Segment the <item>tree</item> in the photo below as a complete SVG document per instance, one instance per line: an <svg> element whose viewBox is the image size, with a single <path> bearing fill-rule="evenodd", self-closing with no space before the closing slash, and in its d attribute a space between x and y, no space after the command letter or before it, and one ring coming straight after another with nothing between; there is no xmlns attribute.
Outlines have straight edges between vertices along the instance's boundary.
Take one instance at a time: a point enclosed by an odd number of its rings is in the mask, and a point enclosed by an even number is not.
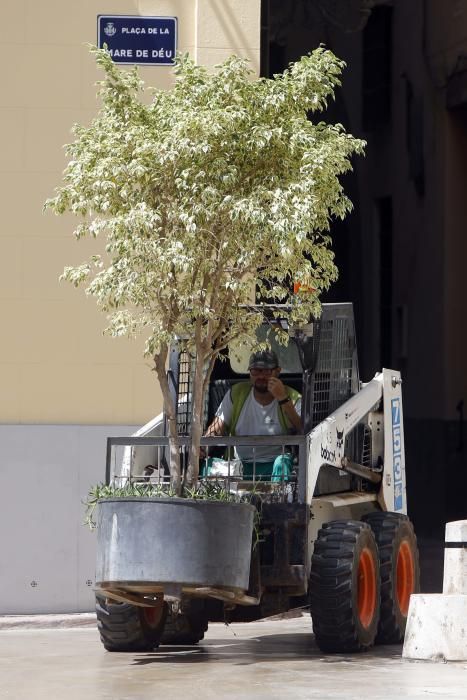
<svg viewBox="0 0 467 700"><path fill-rule="evenodd" d="M186 56L177 58L175 87L168 91L155 90L149 105L140 100L144 87L135 70L119 70L105 50L93 49L106 78L100 83L101 109L89 127L74 125L75 141L66 147L70 160L64 173L64 184L46 204L58 214L70 211L80 218L74 236L106 236L106 252L77 267L66 267L62 277L78 286L82 283L109 317L108 331L115 336L146 333L146 353L153 357L169 425L171 481L178 493L182 489L175 408L165 373L169 347L175 339L194 359L190 454L186 482L193 485L198 477L203 400L215 360L232 341L251 344L255 329L263 319L251 301L255 289L261 300L274 299L289 304L288 318L293 324L320 313L319 295L337 278L328 232L332 217L343 218L351 208L338 177L351 168L351 154L363 152L364 143L345 132L342 126L310 121L311 113L323 110L334 93L344 64L322 46L272 79L252 80L247 62L233 55L212 74ZM301 285L298 294L291 294L292 281Z"/></svg>

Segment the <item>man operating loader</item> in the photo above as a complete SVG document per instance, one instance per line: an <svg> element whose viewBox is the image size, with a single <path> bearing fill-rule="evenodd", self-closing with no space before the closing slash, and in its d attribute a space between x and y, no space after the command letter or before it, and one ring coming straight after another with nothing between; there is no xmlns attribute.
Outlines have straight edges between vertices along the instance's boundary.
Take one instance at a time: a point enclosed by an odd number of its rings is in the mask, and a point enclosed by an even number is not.
<svg viewBox="0 0 467 700"><path fill-rule="evenodd" d="M248 368L250 376L249 381L236 383L225 396L216 412L216 416L205 433L207 437L225 435L233 436L270 435L281 435L301 432L301 395L294 389L285 385L279 378L280 372L277 355L272 351L258 351L250 356ZM280 481L289 479L293 462L293 455L288 452L278 455L274 447L260 446L239 446L236 450L236 456L243 462L243 479L250 479Z"/></svg>

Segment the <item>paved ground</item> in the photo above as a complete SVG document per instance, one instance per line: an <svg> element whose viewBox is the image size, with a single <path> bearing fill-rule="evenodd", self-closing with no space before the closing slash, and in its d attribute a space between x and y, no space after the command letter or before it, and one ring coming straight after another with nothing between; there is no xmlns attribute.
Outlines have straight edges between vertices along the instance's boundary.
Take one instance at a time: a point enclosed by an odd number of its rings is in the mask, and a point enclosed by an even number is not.
<svg viewBox="0 0 467 700"><path fill-rule="evenodd" d="M147 700L159 697L177 700L235 698L300 699L365 700L386 700L410 698L443 698L467 700L467 663L434 663L402 660L400 646L377 647L367 654L351 656L323 656L315 645L308 613L296 619L229 625L211 624L205 639L200 645L192 647L161 647L151 654L109 654L102 648L95 625L95 614L87 613L75 615L0 616L0 700ZM420 540L422 591L427 592L441 591L444 541Z"/></svg>
<svg viewBox="0 0 467 700"><path fill-rule="evenodd" d="M377 647L367 654L351 656L323 656L315 645L308 614L300 618L232 625L212 624L203 642L195 647L161 647L153 653L123 654L107 653L101 645L91 616L73 616L71 626L40 629L21 626L8 629L0 625L0 698L16 700L143 700L161 698L190 700L196 698L266 698L270 700L313 698L339 700L422 698L465 699L467 695L467 663L430 663L401 660L401 647ZM66 618L61 619L46 618L46 622L66 624Z"/></svg>

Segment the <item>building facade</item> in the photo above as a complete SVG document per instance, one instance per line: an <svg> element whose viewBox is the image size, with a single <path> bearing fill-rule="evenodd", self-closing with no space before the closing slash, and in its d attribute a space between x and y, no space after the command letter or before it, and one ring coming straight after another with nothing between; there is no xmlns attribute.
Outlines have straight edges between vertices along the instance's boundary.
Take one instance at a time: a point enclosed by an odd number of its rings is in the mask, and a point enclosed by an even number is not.
<svg viewBox="0 0 467 700"><path fill-rule="evenodd" d="M360 0L345 3L328 0L283 2L271 0L263 5L262 71L266 76L282 70L290 62L322 42L348 63L341 88L324 118L342 123L351 133L367 140L366 157L356 159L354 171L344 184L356 208L346 221L331 228L341 278L331 290L327 300L353 300L355 307L362 378L366 381L383 366L401 369L404 382L404 403L409 509L419 532L443 537L445 521L466 517L467 475L465 409L467 382L464 354L467 311L464 283L467 163L467 0L442 3L435 0Z"/></svg>
<svg viewBox="0 0 467 700"><path fill-rule="evenodd" d="M84 511L82 503L91 485L104 480L106 438L110 435L129 435L161 411L161 396L149 362L143 359L143 342L104 337L105 317L96 310L94 302L59 279L64 267L87 260L94 242L73 240L74 220L42 212L45 200L53 195L66 163L63 146L72 140L71 128L74 123L88 124L98 111L95 82L100 78L86 44L97 44L98 15L120 15L176 17L178 21L177 49L191 54L199 63L212 67L234 53L249 58L255 71L259 71L260 41L260 0L127 0L70 2L22 0L4 5L0 50L6 67L0 104L0 168L3 221L0 236L0 313L2 333L0 348L0 473L3 501L0 513L3 560L9 564L0 570L0 614L39 612L74 612L93 609L94 535L83 527ZM172 69L165 65L140 66L140 74L149 87L168 88L173 82Z"/></svg>
<svg viewBox="0 0 467 700"><path fill-rule="evenodd" d="M467 324L465 299L467 142L467 0L351 0L130 0L67 2L22 0L5 4L0 49L6 66L0 103L2 225L0 235L0 317L3 325L0 349L0 475L4 496L0 517L5 567L0 568L0 613L89 611L93 607L94 535L83 528L83 501L90 486L104 478L106 436L129 434L161 411L161 396L140 342L104 337L105 320L91 300L58 279L64 267L87 259L93 242L73 240L74 220L42 213L43 202L54 193L66 161L62 145L70 141L73 122L87 124L98 111L95 82L100 78L86 44L96 42L98 15L175 16L178 21L177 47L210 68L234 52L250 59L255 72L269 77L323 42L348 63L341 90L323 118L341 122L352 134L367 140L366 158L359 158L344 184L355 209L345 222L334 224L331 232L341 277L325 300L355 302L361 374L366 381L385 365L403 372L409 510L420 533L442 537L445 520L466 517L467 465L465 338ZM141 66L140 73L148 85L168 89L174 80L170 66Z"/></svg>

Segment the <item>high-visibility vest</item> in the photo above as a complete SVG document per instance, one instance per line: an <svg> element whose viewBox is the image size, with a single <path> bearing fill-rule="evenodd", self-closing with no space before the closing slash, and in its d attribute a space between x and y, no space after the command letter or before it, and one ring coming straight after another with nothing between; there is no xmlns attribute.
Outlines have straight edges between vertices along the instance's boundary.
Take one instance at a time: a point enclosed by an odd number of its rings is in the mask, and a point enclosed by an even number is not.
<svg viewBox="0 0 467 700"><path fill-rule="evenodd" d="M232 436L235 435L235 430L241 411L250 392L253 388L250 382L239 382L231 387L232 411L232 416L228 428L228 434ZM292 426L282 410L282 406L278 405L278 415L281 426L286 435L292 427ZM288 396L294 404L302 396L299 392L289 386L285 386Z"/></svg>

